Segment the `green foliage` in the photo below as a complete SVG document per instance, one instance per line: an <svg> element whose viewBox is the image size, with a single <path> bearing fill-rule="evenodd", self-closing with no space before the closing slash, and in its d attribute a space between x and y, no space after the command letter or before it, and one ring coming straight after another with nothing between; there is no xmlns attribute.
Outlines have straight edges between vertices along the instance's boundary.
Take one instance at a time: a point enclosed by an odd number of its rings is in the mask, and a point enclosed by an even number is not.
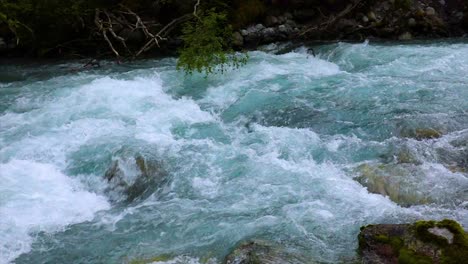
<svg viewBox="0 0 468 264"><path fill-rule="evenodd" d="M30 1L14 1L0 0L0 24L6 25L9 30L16 36L18 40L24 36L32 33L30 27L21 22L20 18L22 13L32 12L33 7Z"/></svg>
<svg viewBox="0 0 468 264"><path fill-rule="evenodd" d="M223 72L229 68L237 68L246 63L248 58L246 54L240 55L234 53L230 47L230 41L232 37L232 31L231 27L228 23L226 13L222 12L217 12L214 8L199 15L197 19L186 24L183 29L183 34L184 46L180 51L180 56L178 62L177 69L183 69L188 75L197 72L204 73L207 75L216 71Z"/></svg>
<svg viewBox="0 0 468 264"><path fill-rule="evenodd" d="M69 38L70 33L74 33L80 18L86 15L87 6L90 2L86 0L15 0L0 0L0 23L7 24L8 27L22 45L29 47L38 47L52 45L57 42Z"/></svg>
<svg viewBox="0 0 468 264"><path fill-rule="evenodd" d="M78 48L78 53L84 50L95 51L106 45L98 45L97 41L103 41L98 35L94 34L96 29L94 22L95 8L111 10L121 9L121 5L125 5L139 14L144 19L150 21L154 19L153 6L156 10L172 10L162 14L158 14L156 20L162 24L168 23L178 17L192 12L195 1L155 0L0 0L0 36L15 36L21 50L40 56L55 54L61 54L62 49L69 49L73 52L74 48ZM182 31L183 38L185 45L180 51L179 69L183 69L186 73L201 72L208 74L218 71L223 72L227 69L239 67L247 62L247 55L235 54L231 48L232 29L231 24L233 16L233 1L211 0L202 0L198 7L197 18L184 24ZM262 2L259 0L240 0L246 3L255 2ZM179 32L177 28L173 32Z"/></svg>
<svg viewBox="0 0 468 264"><path fill-rule="evenodd" d="M112 3L110 0L0 0L0 29L6 25L10 32L14 34L21 48L30 52L36 52L36 54L40 54L45 50L53 48L62 43L75 40L79 38L86 38L93 23L94 8L99 7L105 7Z"/></svg>

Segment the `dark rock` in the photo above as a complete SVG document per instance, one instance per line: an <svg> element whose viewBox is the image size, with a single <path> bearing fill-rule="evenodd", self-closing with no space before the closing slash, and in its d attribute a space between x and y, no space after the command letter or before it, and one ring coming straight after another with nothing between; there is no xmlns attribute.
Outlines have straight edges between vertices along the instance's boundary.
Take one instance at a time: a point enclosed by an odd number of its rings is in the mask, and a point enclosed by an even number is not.
<svg viewBox="0 0 468 264"><path fill-rule="evenodd" d="M432 7L427 7L425 11L425 14L428 16L432 16L436 15L436 12L434 8Z"/></svg>
<svg viewBox="0 0 468 264"><path fill-rule="evenodd" d="M9 46L3 38L0 38L0 52L7 51L9 48Z"/></svg>
<svg viewBox="0 0 468 264"><path fill-rule="evenodd" d="M298 9L294 11L294 19L298 21L299 22L306 22L316 17L316 11L313 9Z"/></svg>
<svg viewBox="0 0 468 264"><path fill-rule="evenodd" d="M361 20L365 23L368 23L369 22L369 18L367 16L363 16Z"/></svg>
<svg viewBox="0 0 468 264"><path fill-rule="evenodd" d="M362 228L358 237L359 241L359 253L362 258L362 263L379 263L383 264L404 263L466 263L466 256L468 256L468 235L458 223L452 220L444 220L439 222L431 221L419 221L413 224L393 224L370 225Z"/></svg>
<svg viewBox="0 0 468 264"><path fill-rule="evenodd" d="M131 30L127 28L124 29L120 31L119 35L126 40L131 43L141 43L145 40L145 36L143 32L140 30Z"/></svg>
<svg viewBox="0 0 468 264"><path fill-rule="evenodd" d="M244 43L244 39L241 33L239 32L235 32L233 33L232 42L233 46L238 47L242 47Z"/></svg>
<svg viewBox="0 0 468 264"><path fill-rule="evenodd" d="M468 10L464 12L463 15L461 23L461 26L466 30L468 30Z"/></svg>
<svg viewBox="0 0 468 264"><path fill-rule="evenodd" d="M368 17L370 21L376 21L378 20L376 15L373 11L369 11L371 12L368 12L367 17Z"/></svg>
<svg viewBox="0 0 468 264"><path fill-rule="evenodd" d="M413 38L411 33L410 32L406 32L402 34L397 38L400 40L405 41L412 40Z"/></svg>
<svg viewBox="0 0 468 264"><path fill-rule="evenodd" d="M0 37L0 51L7 51L15 49L17 46L17 44L15 40L13 39L7 39Z"/></svg>
<svg viewBox="0 0 468 264"><path fill-rule="evenodd" d="M223 263L226 264L283 264L292 263L296 264L305 263L310 263L310 261L306 262L299 257L292 253L281 247L276 245L272 245L268 242L255 240L257 241L254 241L243 243L233 250L225 259Z"/></svg>
<svg viewBox="0 0 468 264"><path fill-rule="evenodd" d="M270 27L271 27L275 26L279 24L279 21L277 17L273 16L267 16L265 19L264 24L265 22L265 26Z"/></svg>
<svg viewBox="0 0 468 264"><path fill-rule="evenodd" d="M293 15L291 13L287 12L284 14L285 19L293 19Z"/></svg>
<svg viewBox="0 0 468 264"><path fill-rule="evenodd" d="M167 177L167 173L164 171L160 162L152 160L150 161L141 156L137 156L136 158L124 159L117 159L113 161L111 166L105 173L104 177L108 181L109 185L107 192L109 193L111 200L116 201L126 200L128 202L138 199L146 198L148 196L164 183Z"/></svg>
<svg viewBox="0 0 468 264"><path fill-rule="evenodd" d="M289 35L293 33L293 28L290 26L286 24L284 25L280 25L278 28L279 32L285 34L285 35Z"/></svg>

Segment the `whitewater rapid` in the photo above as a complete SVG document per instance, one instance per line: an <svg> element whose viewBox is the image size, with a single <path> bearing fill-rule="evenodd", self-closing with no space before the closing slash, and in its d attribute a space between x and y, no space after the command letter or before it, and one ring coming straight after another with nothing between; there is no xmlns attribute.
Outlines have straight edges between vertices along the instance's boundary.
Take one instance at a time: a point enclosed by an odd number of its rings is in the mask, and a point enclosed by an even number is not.
<svg viewBox="0 0 468 264"><path fill-rule="evenodd" d="M468 180L466 172L451 170L444 158L465 159L457 156L468 148L468 43L447 43L393 44L333 44L314 47L317 58L304 47L283 51L281 46L267 47L276 52L260 51L251 52L249 64L239 70L206 78L202 75L186 76L175 69L175 59L149 60L127 65L116 65L107 61L101 69L73 72L79 63L52 63L48 65L0 65L0 96L0 248L0 263L117 263L163 255L174 257L167 263L219 263L237 243L251 239L273 241L295 250L307 258L326 263L348 262L354 260L360 226L373 223L400 223L422 219L454 219L468 227ZM393 164L396 150L407 149L420 161L411 166L409 180L416 186L414 191L433 196L432 203L404 207L379 194L373 194L355 180L357 167L369 163ZM111 190L104 175L115 159L132 160L138 156L159 161L168 173L165 183L149 196L128 203L115 202L111 198L122 194ZM441 139L417 140L400 136L406 127L433 127L443 132Z"/></svg>

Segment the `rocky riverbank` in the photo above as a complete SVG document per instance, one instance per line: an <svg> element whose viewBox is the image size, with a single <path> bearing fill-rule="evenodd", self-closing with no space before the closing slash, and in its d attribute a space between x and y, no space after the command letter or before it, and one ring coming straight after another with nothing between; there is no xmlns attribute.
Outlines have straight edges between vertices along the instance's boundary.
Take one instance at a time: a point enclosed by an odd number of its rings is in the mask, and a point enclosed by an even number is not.
<svg viewBox="0 0 468 264"><path fill-rule="evenodd" d="M359 244L358 249L359 257L353 260L343 261L343 263L384 264L411 263L428 264L459 264L466 263L466 257L468 253L468 235L458 223L452 220L445 219L441 221L421 221L411 224L390 224L370 225L362 227L359 236ZM301 256L293 250L272 242L260 240L252 240L241 243L231 250L222 262L224 264L296 264L321 263L316 260ZM149 259L135 260L129 262L133 264L140 264L155 263L159 261L168 261L172 263L180 263L176 261L171 261L171 257L163 255ZM217 263L214 261L206 261L206 263Z"/></svg>
<svg viewBox="0 0 468 264"><path fill-rule="evenodd" d="M465 35L468 30L468 2L461 0L397 0L375 1L370 0L338 1L311 1L289 0L277 1L243 0L245 1L234 1L230 22L233 26L234 32L231 44L236 50L254 49L259 45L280 41L337 40L361 41L365 39L375 39L406 40L426 38L460 37ZM95 25L91 20L88 26L85 18L80 17L82 25L78 29L74 23L72 28L62 25L42 25L43 29L49 33L45 34L35 33L33 43L25 44L23 39L18 39L7 29L6 24L0 24L0 56L67 56L75 54L93 56L110 51L105 39L95 32ZM110 30L106 28L108 34L104 37L116 42L112 45L117 51L119 45L125 41L127 48L144 46L153 37L158 36L151 26L130 28L124 24L119 16L109 17ZM170 7L154 5L140 19L160 21L169 13L180 14L189 13L193 6L183 1L172 1ZM171 32L145 53L150 56L157 54L173 54L183 45L182 32L175 28ZM58 28L67 32L53 38L48 36ZM34 45L35 52L30 51L34 47L29 45Z"/></svg>
<svg viewBox="0 0 468 264"><path fill-rule="evenodd" d="M362 40L370 38L400 40L410 40L416 38L435 38L461 36L465 34L468 27L468 16L466 4L461 1L392 1L375 1L371 3L358 2L345 6L341 11L325 15L319 9L298 5L299 9L276 16L272 14L267 15L262 22L248 27L235 33L234 38L234 44L239 47L254 47L259 44L264 44L277 41L292 40L298 39L307 40Z"/></svg>

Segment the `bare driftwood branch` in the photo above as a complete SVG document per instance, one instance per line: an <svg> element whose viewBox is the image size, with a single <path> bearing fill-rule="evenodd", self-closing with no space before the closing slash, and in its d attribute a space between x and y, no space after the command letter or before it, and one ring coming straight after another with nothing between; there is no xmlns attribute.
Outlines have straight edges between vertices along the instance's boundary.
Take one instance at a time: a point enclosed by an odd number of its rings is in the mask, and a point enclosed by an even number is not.
<svg viewBox="0 0 468 264"><path fill-rule="evenodd" d="M346 16L347 15L361 4L362 0L356 0L353 4L349 4L345 9L336 15L328 17L328 19L324 22L316 26L312 27L310 27L298 34L301 36L303 36L311 32L317 31L318 32L322 32L326 31L342 18Z"/></svg>
<svg viewBox="0 0 468 264"><path fill-rule="evenodd" d="M200 19L198 16L198 8L200 4L200 0L197 0L197 1L194 6L193 15L195 17L198 19Z"/></svg>
<svg viewBox="0 0 468 264"><path fill-rule="evenodd" d="M98 27L98 31L102 34L103 38L105 39L113 53L118 57L120 57L120 55L116 49L114 47L107 35L108 28L104 26L103 22L100 18L100 13L101 13L100 9L96 9L95 12L95 17L94 21L96 26Z"/></svg>
<svg viewBox="0 0 468 264"><path fill-rule="evenodd" d="M195 17L199 19L198 15L201 2L201 0L196 0L193 8L193 12L174 19L160 29L157 33L153 33L150 29L162 25L154 21L145 21L136 13L124 5L120 5L121 10L119 10L112 12L105 10L96 9L94 22L97 28L97 30L107 43L111 51L119 58L120 54L113 42L116 41L122 45L129 54L134 54L133 57L137 57L156 46L160 47L160 41L166 41L168 34L179 25ZM125 38L118 34L114 29L113 25L117 25L116 24L128 29L132 32L138 30L142 32L147 40L138 50L138 51L134 53L129 49Z"/></svg>

